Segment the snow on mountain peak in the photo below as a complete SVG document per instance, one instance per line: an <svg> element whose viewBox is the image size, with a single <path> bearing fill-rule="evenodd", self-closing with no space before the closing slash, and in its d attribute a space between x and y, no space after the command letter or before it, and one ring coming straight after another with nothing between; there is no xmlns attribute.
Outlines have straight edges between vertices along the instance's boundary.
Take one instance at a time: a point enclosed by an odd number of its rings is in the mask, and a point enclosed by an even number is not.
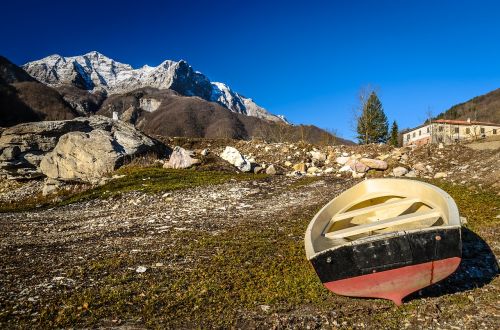
<svg viewBox="0 0 500 330"><path fill-rule="evenodd" d="M179 61L165 60L156 67L145 65L141 68L135 69L130 65L118 62L96 51L92 51L83 55L70 57L65 57L55 54L36 61L26 63L23 67L28 73L40 81L48 85L55 86L66 84L71 84L91 92L97 90L105 90L109 94L123 93L144 87L151 87L161 89L173 89L182 95L191 96L197 96L210 101L216 102L234 112L280 122L288 122L284 118L272 114L258 105L251 99L245 97L234 91L224 83L212 82L199 71L194 71L190 65L184 60Z"/></svg>

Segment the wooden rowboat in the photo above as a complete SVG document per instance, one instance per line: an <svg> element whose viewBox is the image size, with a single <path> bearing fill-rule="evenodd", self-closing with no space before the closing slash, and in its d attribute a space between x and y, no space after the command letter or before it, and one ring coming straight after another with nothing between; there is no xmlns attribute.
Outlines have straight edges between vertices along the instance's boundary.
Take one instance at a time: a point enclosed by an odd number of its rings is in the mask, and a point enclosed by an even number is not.
<svg viewBox="0 0 500 330"><path fill-rule="evenodd" d="M399 306L402 302L402 298L411 293L444 279L455 271L461 260L461 224L457 206L454 201L447 193L433 185L413 180L397 179L370 179L362 182L349 189L331 201L318 212L309 224L305 236L305 248L307 256L325 287L335 293L346 296L382 298L391 300Z"/></svg>

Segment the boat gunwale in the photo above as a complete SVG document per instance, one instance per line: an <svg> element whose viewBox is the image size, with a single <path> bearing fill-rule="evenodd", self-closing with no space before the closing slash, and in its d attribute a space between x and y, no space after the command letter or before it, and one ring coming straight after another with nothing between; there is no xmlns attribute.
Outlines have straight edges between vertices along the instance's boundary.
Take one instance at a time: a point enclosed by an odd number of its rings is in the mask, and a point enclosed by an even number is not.
<svg viewBox="0 0 500 330"><path fill-rule="evenodd" d="M427 230L446 229L461 228L461 222L457 205L451 196L445 191L440 188L426 182L416 180L389 178L378 178L376 179L370 179L362 181L351 187L335 197L325 205L318 211L310 222L306 230L304 241L307 259L310 260L319 255L338 248L348 246L352 246L371 241L375 241L392 237L402 236L408 233L427 231ZM312 228L315 226L319 216L324 212L343 195L354 189L359 189L358 185L365 184L370 180L375 181L382 181L382 180L394 183L396 181L403 181L407 183L424 186L438 193L445 201L449 212L448 223L440 226L432 226L425 228L406 230L375 234L364 237L333 246L318 252L315 251L311 237ZM327 226L331 222L327 221ZM435 204L431 203L434 208ZM336 214L340 214L339 210ZM454 220L451 224L451 220Z"/></svg>

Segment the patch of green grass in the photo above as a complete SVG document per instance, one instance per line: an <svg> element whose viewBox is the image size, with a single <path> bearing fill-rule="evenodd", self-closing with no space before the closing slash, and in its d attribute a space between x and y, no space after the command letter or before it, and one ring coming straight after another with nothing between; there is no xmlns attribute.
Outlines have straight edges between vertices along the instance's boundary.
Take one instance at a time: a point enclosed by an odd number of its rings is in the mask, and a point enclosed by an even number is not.
<svg viewBox="0 0 500 330"><path fill-rule="evenodd" d="M233 180L252 180L265 178L265 174L256 174L234 173L215 171L198 171L190 169L179 170L173 169L166 169L159 167L145 167L125 166L116 171L114 174L124 176L110 181L101 186L74 193L73 192L61 190L58 195L43 196L40 194L29 199L7 204L0 204L0 212L4 212L27 211L39 207L45 207L60 206L83 201L99 198L106 198L115 196L132 191L139 191L147 193L155 193L176 190L205 185L219 184Z"/></svg>
<svg viewBox="0 0 500 330"><path fill-rule="evenodd" d="M116 175L126 175L123 177L112 180L103 185L83 192L73 196L58 204L61 205L67 204L85 200L113 196L132 191L139 191L149 193L155 193L188 188L205 185L221 184L230 180L248 180L259 179L265 177L264 175L210 171L197 171L189 169L167 169L156 167L149 167L145 168L139 167L124 167L115 172Z"/></svg>
<svg viewBox="0 0 500 330"><path fill-rule="evenodd" d="M305 186L324 179L323 177L313 176L303 176L295 181L289 185L289 188L296 189L298 189Z"/></svg>

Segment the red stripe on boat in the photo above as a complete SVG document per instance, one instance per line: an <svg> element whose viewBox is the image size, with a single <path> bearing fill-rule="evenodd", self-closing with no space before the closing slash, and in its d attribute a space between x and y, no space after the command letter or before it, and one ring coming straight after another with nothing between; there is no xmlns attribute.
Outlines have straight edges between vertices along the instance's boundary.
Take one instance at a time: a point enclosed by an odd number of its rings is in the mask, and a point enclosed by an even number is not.
<svg viewBox="0 0 500 330"><path fill-rule="evenodd" d="M357 297L367 297L388 299L393 301L398 306L402 304L402 299L411 293L444 279L455 271L460 263L461 258L456 257L446 259L428 262L370 274L339 280L324 283L324 286L336 294Z"/></svg>

